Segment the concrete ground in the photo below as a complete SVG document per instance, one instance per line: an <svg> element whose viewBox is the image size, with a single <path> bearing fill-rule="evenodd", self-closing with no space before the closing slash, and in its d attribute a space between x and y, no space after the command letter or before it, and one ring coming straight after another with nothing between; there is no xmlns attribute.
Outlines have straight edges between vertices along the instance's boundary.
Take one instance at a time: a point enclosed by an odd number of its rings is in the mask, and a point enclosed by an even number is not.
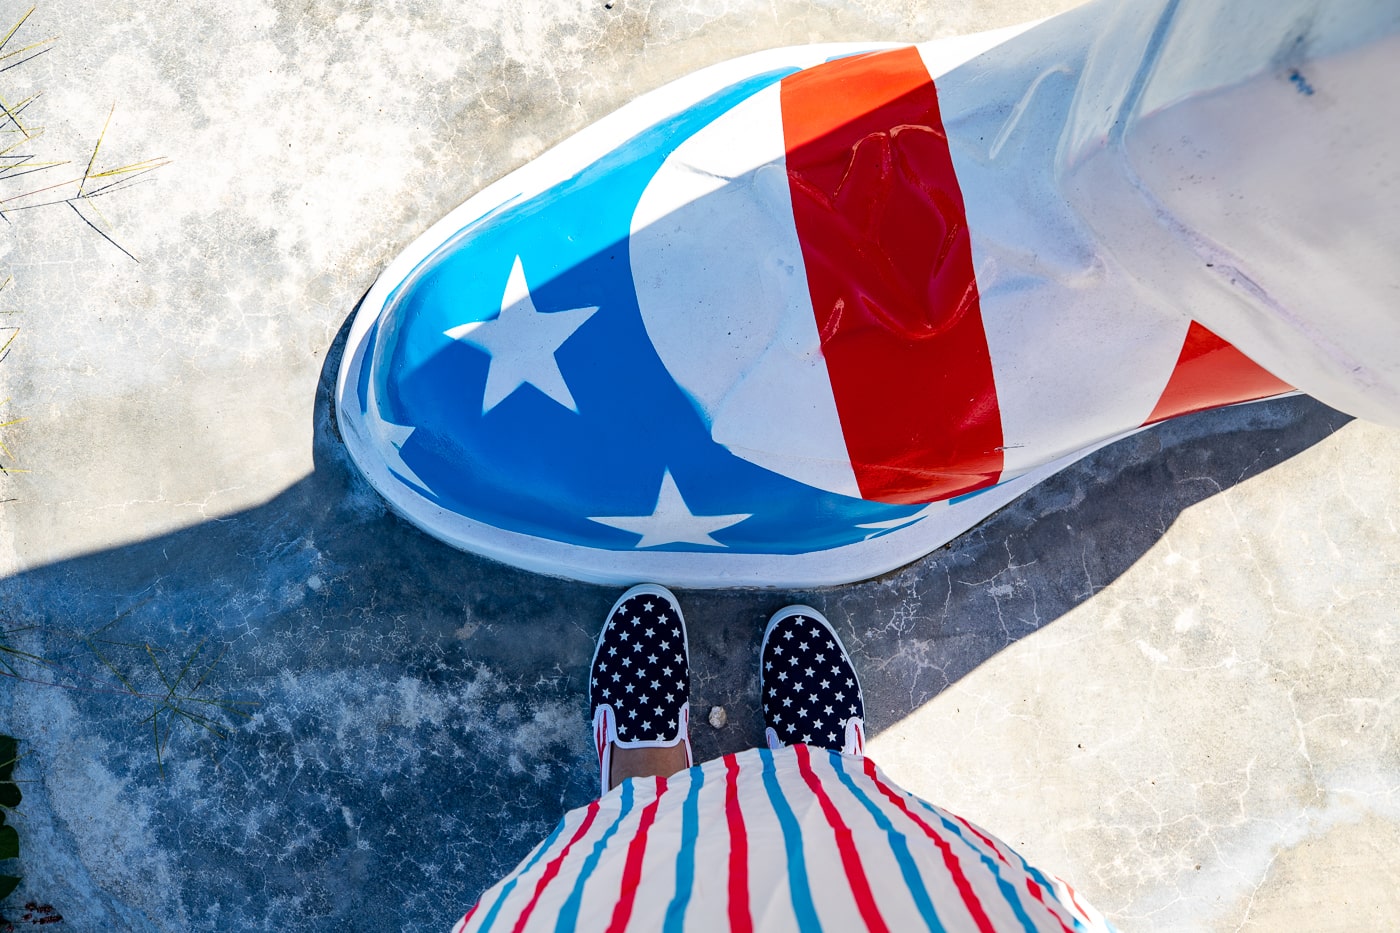
<svg viewBox="0 0 1400 933"><path fill-rule="evenodd" d="M0 366L0 420L6 467L31 470L0 477L0 644L45 657L44 665L1 651L0 723L24 742L23 886L14 900L52 903L73 930L442 930L595 787L583 685L593 637L616 591L526 574L449 550L393 517L349 466L333 430L327 396L345 320L382 265L423 229L482 185L642 91L716 60L781 44L850 39L918 39L1010 24L1071 5L1061 0L982 0L934 5L892 0L539 1L147 3L47 0L25 27L31 39L61 33L54 50L0 76L0 96L12 103L42 88L26 119L47 129L35 152L83 164L114 100L100 165L169 156L151 183L105 199L100 210L131 261L64 206L10 213L2 265L16 280L0 299L22 331ZM758 743L755 654L766 615L795 599L823 608L857 656L870 700L871 755L911 790L969 816L1068 880L1125 930L1370 930L1400 926L1400 505L1400 436L1297 397L1182 419L1098 452L918 564L867 584L807 592L682 592L692 635L697 751L704 757ZM722 730L703 723L712 705L729 713Z"/></svg>

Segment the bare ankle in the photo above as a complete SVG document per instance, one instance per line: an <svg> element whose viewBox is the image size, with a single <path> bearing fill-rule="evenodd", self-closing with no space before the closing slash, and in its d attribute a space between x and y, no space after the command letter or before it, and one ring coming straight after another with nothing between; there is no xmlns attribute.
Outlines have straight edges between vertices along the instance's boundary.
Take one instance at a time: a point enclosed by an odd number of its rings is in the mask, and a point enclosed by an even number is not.
<svg viewBox="0 0 1400 933"><path fill-rule="evenodd" d="M687 765L685 748L683 742L670 747L650 748L613 748L611 758L610 788L614 788L624 780L636 777L667 777L685 769Z"/></svg>

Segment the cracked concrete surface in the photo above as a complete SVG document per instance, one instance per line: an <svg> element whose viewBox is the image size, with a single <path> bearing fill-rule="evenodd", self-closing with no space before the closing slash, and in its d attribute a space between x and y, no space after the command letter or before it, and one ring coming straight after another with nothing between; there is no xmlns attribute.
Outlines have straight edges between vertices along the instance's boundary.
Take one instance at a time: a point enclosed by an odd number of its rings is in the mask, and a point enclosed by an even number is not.
<svg viewBox="0 0 1400 933"><path fill-rule="evenodd" d="M2 477L0 617L8 643L51 660L20 672L67 688L0 679L0 725L25 739L24 897L51 902L74 930L442 929L594 788L582 690L593 637L615 591L532 576L449 550L395 519L346 463L325 397L344 321L381 266L415 235L481 186L639 93L710 62L778 44L843 39L917 39L1021 22L1072 4L1002 0L929 5L892 1L690 3L271 3L152 5L45 2L32 20L35 35L63 34L55 50L11 73L7 93L47 92L31 111L53 153L84 153L116 100L105 147L113 160L172 157L152 181L102 205L134 264L63 212L14 213L5 261L24 332L0 370L4 412L29 419L0 435L27 473ZM759 742L754 661L766 615L791 600L822 607L858 658L871 703L871 754L906 786L983 824L1082 891L1125 930L1376 929L1400 925L1400 747L1397 714L1400 437L1299 397L1181 419L1098 452L915 566L861 585L805 592L682 592L693 641L697 752L704 757ZM222 739L171 709L213 717ZM728 711L722 730L705 724L711 706ZM167 688L191 657L192 680ZM165 735L158 764L151 712Z"/></svg>

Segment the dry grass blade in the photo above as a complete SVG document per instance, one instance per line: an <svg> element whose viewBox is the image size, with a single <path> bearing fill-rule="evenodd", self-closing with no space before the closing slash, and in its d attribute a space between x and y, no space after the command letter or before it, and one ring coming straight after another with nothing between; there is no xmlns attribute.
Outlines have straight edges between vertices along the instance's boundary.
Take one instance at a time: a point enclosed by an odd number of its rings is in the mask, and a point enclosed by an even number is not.
<svg viewBox="0 0 1400 933"><path fill-rule="evenodd" d="M122 673L106 656L99 652L91 640L87 640L88 646L92 652L98 659L117 679L128 692L135 695L139 692L134 688L126 677Z"/></svg>
<svg viewBox="0 0 1400 933"><path fill-rule="evenodd" d="M13 37L35 11L36 7L31 6L0 40L0 51L3 51Z"/></svg>
<svg viewBox="0 0 1400 933"><path fill-rule="evenodd" d="M42 48L47 51L46 47L51 45L57 40L58 36L51 36L10 52L0 55L0 62L36 49Z"/></svg>
<svg viewBox="0 0 1400 933"><path fill-rule="evenodd" d="M87 192L81 196L85 200L89 200L102 194L125 189L130 186L139 178L168 164L170 160L163 158L150 160L91 176L93 178L117 177L117 180Z"/></svg>
<svg viewBox="0 0 1400 933"><path fill-rule="evenodd" d="M44 131L40 130L28 139L20 139L0 150L0 157L18 160L21 164L33 161L34 157L30 155L10 155L11 152L27 142L37 141L42 135ZM60 160L43 163L36 163L46 166L56 166L68 164L68 160ZM3 132L16 132L7 130Z"/></svg>
<svg viewBox="0 0 1400 933"><path fill-rule="evenodd" d="M150 658L159 678L167 691L167 695L173 694L174 690L161 667L157 658L149 643L145 643L143 647Z"/></svg>
<svg viewBox="0 0 1400 933"><path fill-rule="evenodd" d="M30 140L32 137L27 128L22 124L18 118L19 114L17 109L13 109L0 98L0 111L8 121L16 127L26 140Z"/></svg>
<svg viewBox="0 0 1400 933"><path fill-rule="evenodd" d="M0 121L0 128L8 131L8 124L12 123L16 131L22 134L26 142L34 139L40 131L37 127L34 132L22 124L18 118L43 92L34 94L15 105L9 105L0 97L0 112L3 112L5 119Z"/></svg>
<svg viewBox="0 0 1400 933"><path fill-rule="evenodd" d="M118 168L110 168L104 172L93 172L88 177L88 182L95 178L114 178L120 175L129 175L133 172L152 172L165 165L169 165L169 160L161 154L159 158L152 158ZM89 198L96 193L89 191L83 198Z"/></svg>
<svg viewBox="0 0 1400 933"><path fill-rule="evenodd" d="M21 676L19 670L10 663L12 659L22 659L29 662L44 665L48 664L47 660L41 657L14 647L7 642L8 637L21 632L31 630L32 625L18 628L0 631L0 664L13 676L17 677Z"/></svg>
<svg viewBox="0 0 1400 933"><path fill-rule="evenodd" d="M47 53L51 47L46 47L16 62L6 65L0 67L0 74L13 68L19 67L31 61L39 56Z"/></svg>
<svg viewBox="0 0 1400 933"><path fill-rule="evenodd" d="M58 37L54 36L5 53L0 56L0 62L31 52L28 56L10 64L0 67L0 72L19 66L48 51ZM2 52L35 10L32 6L8 31L0 41L0 52Z"/></svg>
<svg viewBox="0 0 1400 933"><path fill-rule="evenodd" d="M65 187L75 183L79 184L79 193L70 198L58 198L38 204L13 207L6 210L28 209L71 202L80 199L85 200L139 175L147 173L169 164L169 160L164 157L146 160L117 168L95 173L91 172L91 161L84 175L73 177L42 187L0 199L1 205ZM119 179L90 192L84 191L84 186L92 179L115 178ZM66 160L41 164L46 167L68 164ZM93 159L96 155L101 139L93 149ZM10 150L0 151L2 156Z"/></svg>
<svg viewBox="0 0 1400 933"><path fill-rule="evenodd" d="M0 474L18 474L30 472L0 464ZM0 429L23 423L27 419L22 418L14 418L4 422L0 422ZM0 442L0 453L11 460L17 459L1 439ZM7 398L0 402L0 406L7 404L11 399ZM5 347L8 348L9 343L13 341L15 335L11 335L10 341L6 342ZM19 328L12 328L17 334Z"/></svg>
<svg viewBox="0 0 1400 933"><path fill-rule="evenodd" d="M75 203L70 201L68 204L79 217L108 242L134 261L139 263L139 259L123 247L107 233L85 216L78 209Z"/></svg>
<svg viewBox="0 0 1400 933"><path fill-rule="evenodd" d="M83 180L79 177L75 177L37 189L8 197L0 200L0 204L4 204L27 197L64 187ZM68 203L73 198L62 198L39 205L30 205L30 207L46 206L47 204ZM7 208L7 210L15 210L21 208Z"/></svg>
<svg viewBox="0 0 1400 933"><path fill-rule="evenodd" d="M23 171L16 171L10 168L0 169L0 180L6 180L46 170L52 167L65 164L65 162L54 162L50 163L22 163L14 168L22 167L27 164L29 166Z"/></svg>
<svg viewBox="0 0 1400 933"><path fill-rule="evenodd" d="M163 166L170 163L166 157L157 157L106 171L88 174L89 179L105 178L137 172L147 172ZM92 195L91 191L88 196Z"/></svg>
<svg viewBox="0 0 1400 933"><path fill-rule="evenodd" d="M81 183L79 184L78 197L82 197L85 186L88 180L92 175L92 170L115 111L115 102L113 102L107 118L95 144Z"/></svg>
<svg viewBox="0 0 1400 933"><path fill-rule="evenodd" d="M142 645L165 691L164 696L153 698L151 713L140 722L151 722L159 775L164 778L164 759L177 720L198 726L222 740L228 736L219 728L222 724L215 719L191 709L191 705L213 706L223 711L249 718L249 714L237 709L237 705L257 705L247 701L227 701L198 697L193 695L205 685L208 675L224 656L222 651L199 675L193 687L186 693L180 693L180 687L192 673L208 639L202 639L188 655L173 681L167 675L151 645ZM161 716L165 717L164 730L161 721Z"/></svg>

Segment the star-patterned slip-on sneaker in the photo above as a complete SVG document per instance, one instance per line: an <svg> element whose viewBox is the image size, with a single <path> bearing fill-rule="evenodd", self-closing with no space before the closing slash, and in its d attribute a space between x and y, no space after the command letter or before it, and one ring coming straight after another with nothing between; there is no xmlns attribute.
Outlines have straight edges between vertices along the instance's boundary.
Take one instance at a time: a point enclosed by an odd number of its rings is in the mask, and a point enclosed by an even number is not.
<svg viewBox="0 0 1400 933"><path fill-rule="evenodd" d="M822 614L809 606L793 605L778 611L767 624L760 652L760 685L768 747L773 748L803 743L859 757L863 755L865 709L859 680L852 662L836 632Z"/></svg>
<svg viewBox="0 0 1400 933"><path fill-rule="evenodd" d="M667 588L654 584L639 584L626 591L611 608L597 642L590 672L590 713L600 769L601 793L608 793L613 748L658 748L684 744L687 768L693 763L689 734L689 685L688 638L678 600Z"/></svg>

